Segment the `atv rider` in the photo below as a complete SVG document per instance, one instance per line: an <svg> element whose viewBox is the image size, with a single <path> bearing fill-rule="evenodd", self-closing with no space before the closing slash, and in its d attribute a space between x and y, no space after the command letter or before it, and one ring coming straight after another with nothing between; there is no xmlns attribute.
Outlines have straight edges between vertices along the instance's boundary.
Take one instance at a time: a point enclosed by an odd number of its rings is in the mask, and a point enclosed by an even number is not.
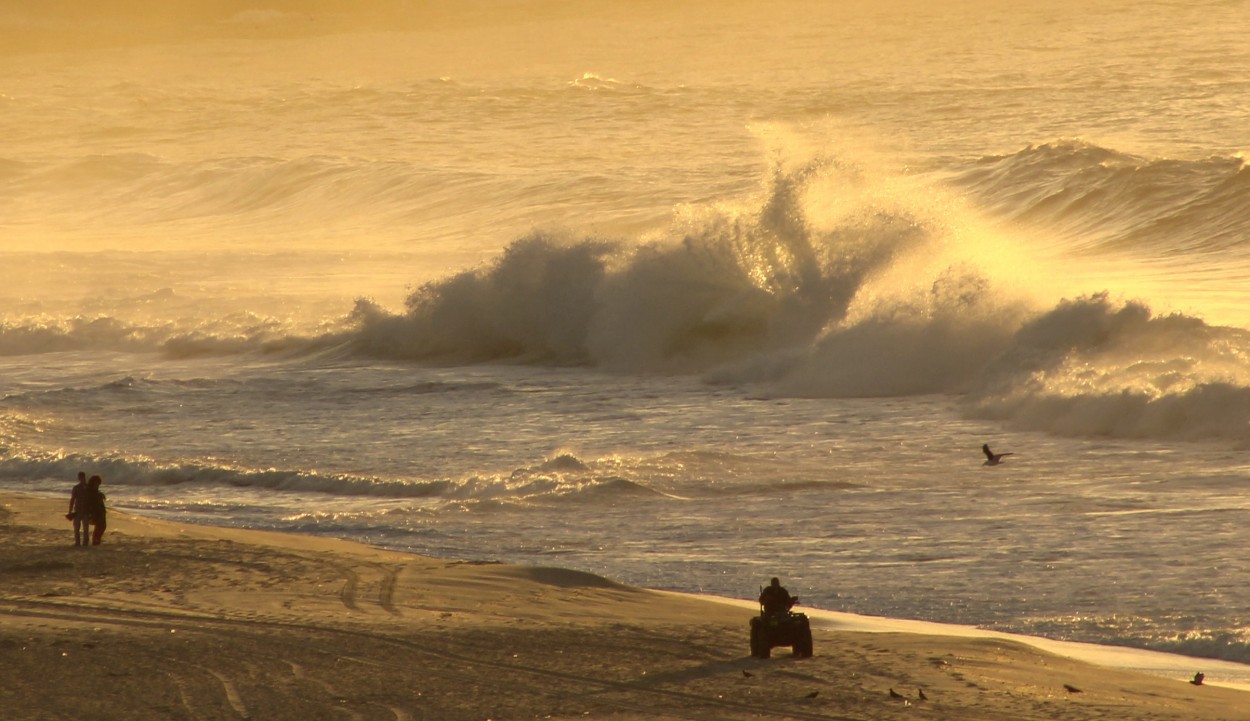
<svg viewBox="0 0 1250 721"><path fill-rule="evenodd" d="M763 589L759 597L759 602L762 607L764 615L785 615L799 600L797 596L791 596L781 584L778 578L773 577L769 586Z"/></svg>

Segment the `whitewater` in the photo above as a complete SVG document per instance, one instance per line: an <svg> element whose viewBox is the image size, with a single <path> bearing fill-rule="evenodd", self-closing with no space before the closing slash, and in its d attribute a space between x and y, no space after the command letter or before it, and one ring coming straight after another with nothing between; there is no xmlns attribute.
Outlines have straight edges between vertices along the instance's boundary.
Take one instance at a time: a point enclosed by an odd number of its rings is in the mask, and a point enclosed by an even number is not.
<svg viewBox="0 0 1250 721"><path fill-rule="evenodd" d="M1250 3L1047 2L1021 11L981 2L716 4L562 3L532 1L363 10L330 2L309 14L278 3L262 8L89 16L52 9L0 13L0 272L0 489L65 496L78 470L101 474L113 508L185 521L335 536L428 555L571 567L654 588L748 599L774 574L811 607L1250 662L1250 297L1250 177L1241 154L1250 139ZM1013 456L986 467L981 444Z"/></svg>

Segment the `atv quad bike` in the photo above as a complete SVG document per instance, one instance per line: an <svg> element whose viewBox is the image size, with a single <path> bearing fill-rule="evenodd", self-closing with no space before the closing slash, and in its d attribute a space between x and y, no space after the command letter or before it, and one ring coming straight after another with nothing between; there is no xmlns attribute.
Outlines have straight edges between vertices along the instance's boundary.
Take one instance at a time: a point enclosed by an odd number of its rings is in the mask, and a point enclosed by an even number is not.
<svg viewBox="0 0 1250 721"><path fill-rule="evenodd" d="M804 613L789 611L765 613L762 609L760 615L750 620L750 647L752 656L765 659L770 658L772 648L790 646L793 656L803 658L812 656L813 652L812 636L808 618Z"/></svg>

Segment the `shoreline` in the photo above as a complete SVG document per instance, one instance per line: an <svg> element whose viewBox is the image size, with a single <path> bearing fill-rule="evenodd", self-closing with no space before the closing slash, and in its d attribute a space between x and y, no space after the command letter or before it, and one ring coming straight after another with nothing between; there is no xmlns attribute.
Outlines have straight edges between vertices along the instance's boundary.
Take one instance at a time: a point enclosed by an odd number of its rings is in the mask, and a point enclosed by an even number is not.
<svg viewBox="0 0 1250 721"><path fill-rule="evenodd" d="M1250 692L1250 665L1226 660L1191 656L1128 646L1118 646L1075 641L1067 641L991 630L970 626L909 619L899 619L812 608L799 608L812 619L814 628L822 627L837 630L876 633L895 632L928 635L997 639L1019 642L1061 656L1105 667L1150 674L1186 682L1199 670L1205 674L1204 684L1237 689ZM750 601L692 594L696 598L702 598L742 608L755 608L756 604Z"/></svg>
<svg viewBox="0 0 1250 721"><path fill-rule="evenodd" d="M1061 640L1023 634L985 629L976 626L862 614L800 606L795 609L804 612L812 619L814 627L870 633L893 632L977 638L995 638L1023 643L1048 652L1101 666L1156 675L1176 680L1188 681L1199 670L1206 675L1204 684L1250 691L1250 665L1227 660L1181 654L1136 647ZM646 589L654 592L722 604L748 610L752 615L759 609L753 600L681 591ZM425 558L421 554L337 538L345 543L357 543L381 551ZM172 524L234 531L227 527L159 519ZM304 534L274 531L256 531L284 536L300 536ZM52 498L41 494L31 494L31 498ZM450 561L469 562L462 559L442 559ZM129 515L143 516L129 511L121 511ZM7 493L0 491L0 502Z"/></svg>
<svg viewBox="0 0 1250 721"><path fill-rule="evenodd" d="M82 717L141 719L448 719L610 718L619 721L670 719L1003 719L1250 719L1250 694L1228 686L1215 662L1143 651L1057 642L965 628L806 609L814 621L815 657L797 660L780 648L769 661L750 657L747 650L747 625L755 603L630 587L595 575L563 569L437 559L335 539L174 523L113 510L102 547L75 549L60 499L4 493L0 495L0 658L12 681L0 688L0 705L13 721ZM1178 668L1178 657L1209 676L1202 687L1166 675ZM87 692L67 695L57 686L69 679Z"/></svg>

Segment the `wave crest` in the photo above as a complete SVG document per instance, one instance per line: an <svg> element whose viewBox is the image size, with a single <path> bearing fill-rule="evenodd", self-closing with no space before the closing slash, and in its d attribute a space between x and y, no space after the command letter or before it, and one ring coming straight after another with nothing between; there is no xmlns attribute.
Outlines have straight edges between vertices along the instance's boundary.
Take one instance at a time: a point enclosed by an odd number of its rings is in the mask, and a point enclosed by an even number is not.
<svg viewBox="0 0 1250 721"><path fill-rule="evenodd" d="M1167 256L1223 253L1233 250L1246 254L1250 249L1244 229L1250 224L1250 172L1241 156L1188 160L1131 155L1075 139L1030 146L1010 155L986 157L954 178L955 185L974 192L990 211L1013 222L1046 228L1063 234L1077 251L1103 253L1122 251L1159 253Z"/></svg>
<svg viewBox="0 0 1250 721"><path fill-rule="evenodd" d="M394 314L367 302L358 307L352 347L360 354L391 358L584 364L626 373L671 372L704 374L710 381L755 386L762 394L815 397L892 396L937 393L962 394L972 415L1058 433L1138 437L1250 439L1243 397L1250 392L1250 333L1181 314L1155 315L1143 300L1114 300L1107 290L1062 300L1019 282L1016 266L1031 264L1025 248L1013 248L1005 233L976 226L973 214L931 187L873 175L860 166L826 155L795 159L780 153L760 196L744 204L685 209L666 237L640 244L539 231L518 240L490 265L426 285L410 296L404 313ZM1097 167L1131 165L1131 156L1077 142L1036 148L999 162L1005 176L1030 171L1071 178Z"/></svg>
<svg viewBox="0 0 1250 721"><path fill-rule="evenodd" d="M830 225L812 221L805 212L806 197L814 183L855 184L855 175L822 157L808 162L776 165L762 199L753 206L698 209L687 212L665 239L641 244L541 231L516 241L491 265L425 285L408 298L404 314L393 314L363 301L354 315L360 330L356 343L360 352L373 356L464 361L507 360L595 365L625 372L699 372L754 354L808 343L825 327L845 316L859 289L872 274L888 266L895 257L934 240L934 232L904 207L862 206Z"/></svg>
<svg viewBox="0 0 1250 721"><path fill-rule="evenodd" d="M434 500L474 507L488 508L519 504L562 502L608 502L622 498L666 498L671 497L636 481L604 472L570 454L561 454L507 474L438 479L387 479L293 468L248 468L203 461L161 462L145 457L114 455L89 456L14 450L10 447L0 459L0 482L22 486L36 479L42 482L63 483L84 468L100 474L110 486L127 488L129 496L142 498L145 487L189 486L198 491L210 491L214 487L276 491L294 494L321 493L343 496L415 501ZM0 430L31 421L19 418L6 418ZM110 384L122 389L134 383L129 378Z"/></svg>

